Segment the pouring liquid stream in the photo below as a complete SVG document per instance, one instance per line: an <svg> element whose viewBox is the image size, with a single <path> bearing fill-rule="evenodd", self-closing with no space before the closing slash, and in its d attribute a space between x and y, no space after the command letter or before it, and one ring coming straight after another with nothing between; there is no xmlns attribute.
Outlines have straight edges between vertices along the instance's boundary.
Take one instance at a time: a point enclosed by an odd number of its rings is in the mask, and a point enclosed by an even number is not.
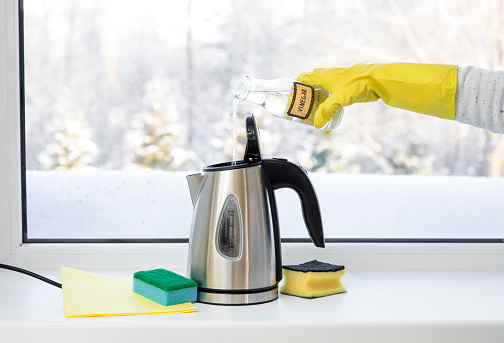
<svg viewBox="0 0 504 343"><path fill-rule="evenodd" d="M232 165L236 165L236 146L237 144L236 139L237 141L236 132L236 128L237 110L238 104L240 100L235 98L233 100L232 123L232 127L233 143L233 156Z"/></svg>

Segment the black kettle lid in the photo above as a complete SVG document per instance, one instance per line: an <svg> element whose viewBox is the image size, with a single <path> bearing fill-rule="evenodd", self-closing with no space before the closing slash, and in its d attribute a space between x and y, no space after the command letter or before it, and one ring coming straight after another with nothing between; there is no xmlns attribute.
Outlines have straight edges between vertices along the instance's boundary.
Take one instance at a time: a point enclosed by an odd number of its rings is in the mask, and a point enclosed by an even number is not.
<svg viewBox="0 0 504 343"><path fill-rule="evenodd" d="M246 168L262 164L262 160L260 150L260 141L259 130L253 115L248 115L246 118L246 144L244 158L242 161L238 161L228 162L210 165L203 168L203 172L212 172L236 169Z"/></svg>
<svg viewBox="0 0 504 343"><path fill-rule="evenodd" d="M247 138L244 159L245 162L257 162L261 160L260 141L259 130L253 115L248 115L246 118L246 132Z"/></svg>

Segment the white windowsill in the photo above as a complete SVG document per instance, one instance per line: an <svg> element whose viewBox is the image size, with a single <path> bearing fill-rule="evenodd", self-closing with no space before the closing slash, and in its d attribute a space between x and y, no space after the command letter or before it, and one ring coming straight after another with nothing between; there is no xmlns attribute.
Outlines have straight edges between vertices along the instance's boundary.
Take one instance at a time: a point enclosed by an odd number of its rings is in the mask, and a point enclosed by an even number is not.
<svg viewBox="0 0 504 343"><path fill-rule="evenodd" d="M504 299L501 295L504 288L504 269L488 269L483 265L481 269L438 270L434 269L401 270L395 269L363 269L347 267L347 274L342 278L349 293L314 299L305 299L283 295L276 301L261 305L232 307L197 304L198 313L92 318L64 318L61 290L24 275L0 269L0 335L2 342L26 342L30 341L47 342L136 342L149 339L170 338L171 341L194 342L202 341L219 342L235 341L238 336L240 342L275 341L305 342L309 340L358 342L502 342L504 337ZM131 277L135 269L86 269L85 270L109 276ZM58 268L33 270L55 280L60 280ZM185 270L171 269L180 273Z"/></svg>
<svg viewBox="0 0 504 343"><path fill-rule="evenodd" d="M413 269L470 270L491 269L504 270L504 244L491 244L417 243L400 244L396 243L328 243L324 249L318 248L308 243L282 243L283 264L295 264L314 259L345 265L353 269L389 269L409 270ZM174 269L185 270L187 257L187 244L182 243L148 244L24 244L12 249L12 253L2 263L12 264L26 268L34 268L38 269L57 268L64 266L78 268L103 269L124 269L149 268L163 265Z"/></svg>
<svg viewBox="0 0 504 343"><path fill-rule="evenodd" d="M0 335L2 342L27 342L35 339L39 342L136 342L140 339L157 339L164 337L183 342L207 341L212 342L236 341L236 337L240 337L240 342L279 341L305 342L309 340L336 340L349 342L502 342L504 335L504 299L501 295L504 288L504 251L501 244L466 245L462 244L331 244L324 250L305 244L283 244L283 262L287 264L303 262L315 258L327 262L345 264L348 273L342 279L349 293L314 299L304 299L283 295L276 301L261 305L231 307L196 304L198 313L119 317L65 318L61 290L24 275L0 269ZM131 277L135 271L161 266L185 275L187 244L50 245L40 244L26 244L16 249L5 262L29 268L59 282L59 266L68 266L108 276Z"/></svg>

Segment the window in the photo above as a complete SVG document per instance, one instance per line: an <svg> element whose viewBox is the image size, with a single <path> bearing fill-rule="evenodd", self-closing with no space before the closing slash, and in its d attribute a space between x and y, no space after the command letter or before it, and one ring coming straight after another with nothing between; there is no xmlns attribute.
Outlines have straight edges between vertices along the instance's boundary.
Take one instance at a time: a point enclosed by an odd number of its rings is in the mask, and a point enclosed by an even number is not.
<svg viewBox="0 0 504 343"><path fill-rule="evenodd" d="M24 242L69 241L185 241L188 237L192 207L184 177L206 165L230 160L233 152L231 111L234 85L243 74L263 78L292 77L317 67L348 66L357 63L408 61L470 65L501 69L504 61L497 51L503 48L498 29L504 26L501 3L496 1L477 4L470 1L321 1L202 1L129 1L25 0L21 2L22 58L26 182ZM499 240L504 234L498 200L504 192L504 181L500 177L503 171L504 140L500 136L459 124L386 107L382 102L348 107L341 126L330 135L271 117L256 106L241 103L238 119L253 111L260 126L264 157L285 157L309 170L319 196L328 239L426 240L441 239ZM307 237L300 212L291 209L297 197L289 190L278 192L282 236L291 239ZM244 119L236 124L238 155L243 154Z"/></svg>

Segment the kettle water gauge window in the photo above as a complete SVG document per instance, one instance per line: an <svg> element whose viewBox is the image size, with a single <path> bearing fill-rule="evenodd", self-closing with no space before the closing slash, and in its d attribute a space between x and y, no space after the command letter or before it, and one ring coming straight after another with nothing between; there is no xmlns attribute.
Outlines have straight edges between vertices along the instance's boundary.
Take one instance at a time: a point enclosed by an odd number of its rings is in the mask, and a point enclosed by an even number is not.
<svg viewBox="0 0 504 343"><path fill-rule="evenodd" d="M242 241L242 225L238 200L235 196L230 194L225 202L221 215L217 232L217 237L216 246L220 254L224 257L230 259L235 259L240 258Z"/></svg>
<svg viewBox="0 0 504 343"><path fill-rule="evenodd" d="M471 65L492 69L504 69L502 30L504 19L502 1L475 2L468 0L431 1L269 0L190 0L172 1L150 0L20 0L21 59L24 187L24 242L187 242L192 214L192 204L185 176L202 170L204 166L229 161L244 154L245 116L253 112L261 132L262 156L285 158L307 170L318 195L323 218L325 236L328 241L429 241L444 240L500 241L504 236L504 215L498 208L504 193L504 136L460 124L387 107L381 102L348 106L340 126L329 135L306 126L275 118L259 106L245 101L239 102L235 121L232 114L236 82L246 75L259 79L294 78L301 73L324 67L348 67L357 63L412 62ZM308 241L297 194L291 190L279 190L276 197L283 241Z"/></svg>

